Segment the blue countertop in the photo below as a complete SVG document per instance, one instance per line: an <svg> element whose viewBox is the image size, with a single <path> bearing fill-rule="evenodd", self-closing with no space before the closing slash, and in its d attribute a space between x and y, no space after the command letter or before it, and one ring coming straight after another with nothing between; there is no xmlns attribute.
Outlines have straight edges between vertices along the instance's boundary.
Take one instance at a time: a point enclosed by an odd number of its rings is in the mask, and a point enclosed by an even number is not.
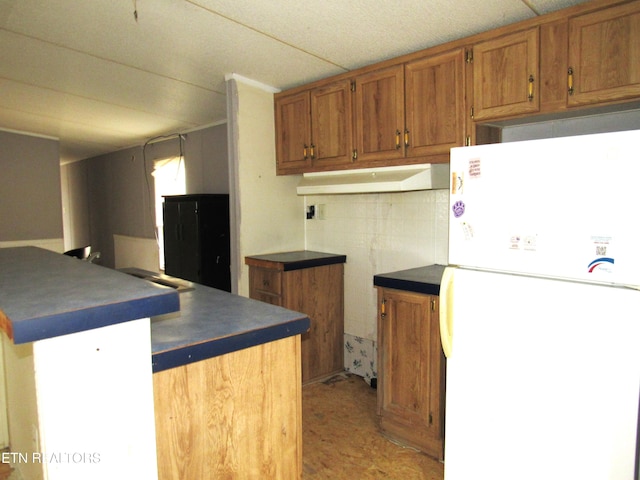
<svg viewBox="0 0 640 480"><path fill-rule="evenodd" d="M304 314L182 280L133 269L126 273L114 270L35 247L0 248L0 325L15 343L25 343L102 327L140 318L151 317L152 366L155 372L306 332L311 324L309 318ZM136 271L155 276L155 280L170 285L180 283L179 289L138 278L134 275Z"/></svg>
<svg viewBox="0 0 640 480"><path fill-rule="evenodd" d="M443 265L431 265L421 267L393 272L374 275L374 286L377 286L433 295L439 295L441 279L445 268Z"/></svg>
<svg viewBox="0 0 640 480"><path fill-rule="evenodd" d="M157 372L179 366L306 332L310 326L310 319L304 314L236 295L209 287L194 284L195 289L180 294L181 302L181 312L151 318L152 358L153 371Z"/></svg>
<svg viewBox="0 0 640 480"><path fill-rule="evenodd" d="M180 309L179 296L175 290L155 285L107 268L36 247L0 248L0 326L16 344L27 343L49 338L107 326L132 320L160 315Z"/></svg>
<svg viewBox="0 0 640 480"><path fill-rule="evenodd" d="M152 361L153 372L157 372L291 336L305 333L310 327L310 319L304 314L184 280L137 269L123 269L124 272L154 281L159 281L180 286L180 311L151 318Z"/></svg>

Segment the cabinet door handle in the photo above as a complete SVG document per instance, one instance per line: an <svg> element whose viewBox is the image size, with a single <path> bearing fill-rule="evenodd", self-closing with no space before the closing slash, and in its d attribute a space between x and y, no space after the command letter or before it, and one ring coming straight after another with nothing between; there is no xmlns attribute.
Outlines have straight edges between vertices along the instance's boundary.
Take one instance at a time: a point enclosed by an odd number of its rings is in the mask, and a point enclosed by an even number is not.
<svg viewBox="0 0 640 480"><path fill-rule="evenodd" d="M386 316L386 299L383 299L381 303L380 310L381 318L385 318Z"/></svg>
<svg viewBox="0 0 640 480"><path fill-rule="evenodd" d="M396 136L396 140L395 145L396 149L400 149L401 147L401 139L400 141L401 134L400 130L396 130L395 134Z"/></svg>
<svg viewBox="0 0 640 480"><path fill-rule="evenodd" d="M573 72L574 74L572 67L568 67L568 79L567 77L568 84L568 93L569 95L573 95L574 91L574 85Z"/></svg>
<svg viewBox="0 0 640 480"><path fill-rule="evenodd" d="M405 147L409 147L410 146L409 139L409 133L410 133L408 129L405 129L404 134L404 143Z"/></svg>
<svg viewBox="0 0 640 480"><path fill-rule="evenodd" d="M306 160L308 159L308 152L307 154L308 147L305 143L303 147L303 159Z"/></svg>
<svg viewBox="0 0 640 480"><path fill-rule="evenodd" d="M315 146L316 145L312 144L310 146L310 156L312 160L315 159Z"/></svg>
<svg viewBox="0 0 640 480"><path fill-rule="evenodd" d="M528 99L529 101L533 101L534 95L534 79L533 75L530 75L528 81Z"/></svg>

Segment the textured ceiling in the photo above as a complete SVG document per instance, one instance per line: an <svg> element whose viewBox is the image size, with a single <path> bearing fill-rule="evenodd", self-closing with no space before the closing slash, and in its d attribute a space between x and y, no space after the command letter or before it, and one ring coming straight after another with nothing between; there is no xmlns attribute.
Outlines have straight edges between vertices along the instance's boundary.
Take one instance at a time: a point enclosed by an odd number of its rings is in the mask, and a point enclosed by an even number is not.
<svg viewBox="0 0 640 480"><path fill-rule="evenodd" d="M226 120L225 74L235 73L278 89L284 89L579 3L583 0L294 0L0 0L0 129L21 131L60 138L61 161L73 161L144 143L148 138L172 132L184 132Z"/></svg>

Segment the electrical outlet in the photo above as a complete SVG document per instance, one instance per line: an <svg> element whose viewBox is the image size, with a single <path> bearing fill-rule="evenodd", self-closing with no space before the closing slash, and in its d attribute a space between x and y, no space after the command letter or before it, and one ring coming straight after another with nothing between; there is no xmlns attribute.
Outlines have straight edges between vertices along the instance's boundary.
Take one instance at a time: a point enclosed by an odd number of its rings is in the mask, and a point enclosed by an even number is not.
<svg viewBox="0 0 640 480"><path fill-rule="evenodd" d="M316 207L316 218L320 220L324 220L326 217L326 205L324 204L318 204Z"/></svg>

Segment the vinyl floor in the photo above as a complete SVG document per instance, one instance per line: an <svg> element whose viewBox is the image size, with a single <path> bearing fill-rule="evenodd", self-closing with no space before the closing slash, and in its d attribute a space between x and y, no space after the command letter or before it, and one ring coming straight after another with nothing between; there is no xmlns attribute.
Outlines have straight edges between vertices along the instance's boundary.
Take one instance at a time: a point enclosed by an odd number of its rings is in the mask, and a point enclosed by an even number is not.
<svg viewBox="0 0 640 480"><path fill-rule="evenodd" d="M378 431L376 415L376 392L361 377L344 373L324 381L303 386L303 480L329 479L334 480L394 479L403 480L444 480L444 467L442 463L415 450L393 443Z"/></svg>

